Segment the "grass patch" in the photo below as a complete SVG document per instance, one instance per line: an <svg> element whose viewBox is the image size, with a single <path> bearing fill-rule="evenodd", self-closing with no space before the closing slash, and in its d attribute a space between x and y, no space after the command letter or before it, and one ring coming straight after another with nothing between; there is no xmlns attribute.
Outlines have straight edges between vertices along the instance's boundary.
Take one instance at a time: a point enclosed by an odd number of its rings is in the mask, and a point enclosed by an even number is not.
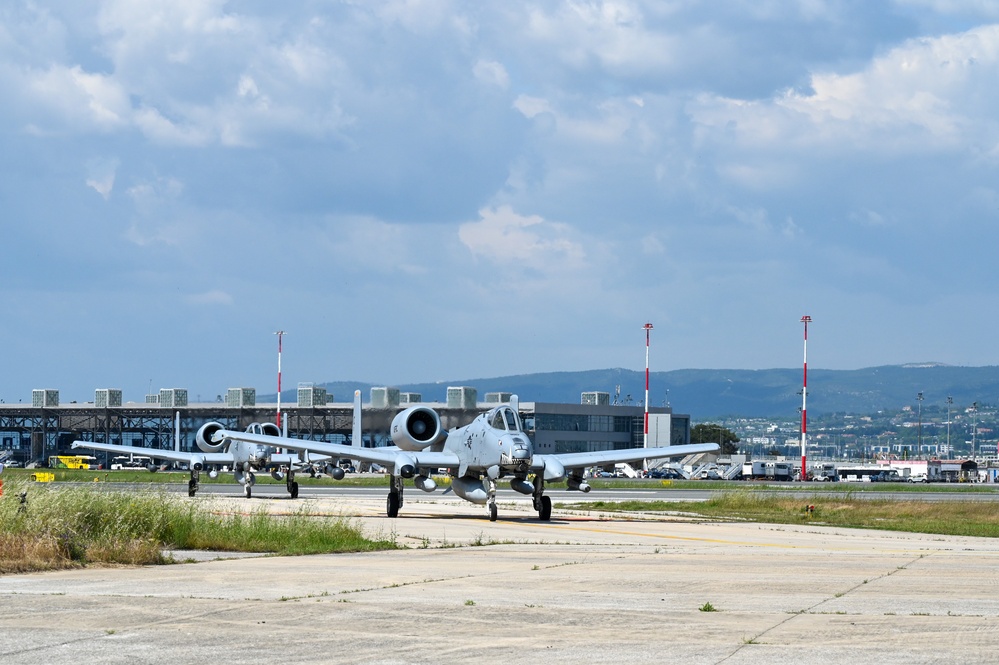
<svg viewBox="0 0 999 665"><path fill-rule="evenodd" d="M3 477L6 481L29 480L31 474L38 472L46 472L54 474L54 482L115 483L133 483L146 485L173 484L187 484L190 478L189 471L174 471L120 470L38 469L18 469L5 469ZM359 475L349 474L341 481L336 481L327 476L313 478L306 473L296 473L295 480L302 486L332 486L336 485L359 486L385 486L389 483L385 475ZM211 479L206 472L201 472L200 479L201 484L237 484L232 472L220 472L216 479ZM275 481L269 473L255 473L256 484L285 485L285 480Z"/></svg>
<svg viewBox="0 0 999 665"><path fill-rule="evenodd" d="M746 521L790 524L809 523L843 527L876 529L923 533L988 537L999 537L999 512L991 501L928 501L917 498L902 500L868 498L860 499L847 496L811 496L799 498L748 491L724 492L703 502L632 501L622 502L601 501L576 504L567 507L584 510L662 512L679 512L717 519L737 519ZM816 508L808 517L804 510L805 500Z"/></svg>
<svg viewBox="0 0 999 665"><path fill-rule="evenodd" d="M163 549L196 549L271 553L289 555L390 549L397 546L393 540L372 540L365 538L359 527L345 518L312 515L304 508L290 516L273 516L260 509L247 515L215 514L209 502L193 502L167 492L121 491L97 491L90 487L44 486L12 481L8 477L0 503L0 573L66 568L94 563L138 565L168 563L161 553ZM28 492L28 504L23 507L17 495L22 491Z"/></svg>

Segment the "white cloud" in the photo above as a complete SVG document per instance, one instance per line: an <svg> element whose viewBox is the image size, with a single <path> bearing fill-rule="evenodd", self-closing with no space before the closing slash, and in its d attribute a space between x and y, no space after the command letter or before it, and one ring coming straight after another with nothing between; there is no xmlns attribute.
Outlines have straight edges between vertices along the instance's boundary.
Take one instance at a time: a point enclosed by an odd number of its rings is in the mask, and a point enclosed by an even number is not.
<svg viewBox="0 0 999 665"><path fill-rule="evenodd" d="M525 267L544 273L581 268L586 255L581 244L571 238L571 229L565 224L549 222L538 216L523 216L514 212L510 206L500 206L500 208L479 210L480 221L464 223L459 228L458 234L461 241L473 254L498 265L514 268L518 266Z"/></svg>
<svg viewBox="0 0 999 665"><path fill-rule="evenodd" d="M232 295L224 291L216 289L200 293L188 295L186 299L188 303L200 306L228 306L234 303Z"/></svg>
<svg viewBox="0 0 999 665"><path fill-rule="evenodd" d="M424 275L440 264L440 228L436 226L415 226L391 223L370 217L344 216L326 220L320 236L310 240L320 244L333 259L333 264L341 269L360 270L374 274L403 275Z"/></svg>
<svg viewBox="0 0 999 665"><path fill-rule="evenodd" d="M135 210L126 234L127 239L136 245L143 247L154 245L177 246L182 245L187 235L186 227L175 216L178 203L184 191L184 185L175 178L160 178L154 181L134 185L126 191L132 202Z"/></svg>
<svg viewBox="0 0 999 665"><path fill-rule="evenodd" d="M87 73L78 66L53 65L44 71L30 70L23 74L23 84L35 103L57 123L55 129L83 127L89 130L108 131L119 127L128 122L130 111L127 93L112 77L99 74Z"/></svg>
<svg viewBox="0 0 999 665"><path fill-rule="evenodd" d="M510 81L508 73L501 63L495 61L483 60L478 60L473 67L473 73L477 79L487 84L503 89L507 89L510 85Z"/></svg>
<svg viewBox="0 0 999 665"><path fill-rule="evenodd" d="M95 158L88 161L86 165L88 176L85 181L87 185L95 190L103 197L105 201L109 200L114 185L116 173L119 165L119 160L115 158Z"/></svg>
<svg viewBox="0 0 999 665"><path fill-rule="evenodd" d="M823 73L812 76L810 92L804 93L791 90L769 102L762 102L702 96L691 112L704 131L699 136L716 140L735 140L741 148L770 146L777 150L821 146L831 151L889 151L906 153L951 150L979 151L983 141L991 148L999 138L999 126L993 113L999 94L993 82L999 78L999 26L986 26L963 33L909 41L874 59L867 68L852 74Z"/></svg>

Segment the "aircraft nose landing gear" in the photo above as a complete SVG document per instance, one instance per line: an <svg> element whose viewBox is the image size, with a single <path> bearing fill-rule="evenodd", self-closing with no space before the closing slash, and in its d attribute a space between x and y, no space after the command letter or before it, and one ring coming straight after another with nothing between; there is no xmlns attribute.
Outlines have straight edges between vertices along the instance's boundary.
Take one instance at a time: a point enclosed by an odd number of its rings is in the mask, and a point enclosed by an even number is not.
<svg viewBox="0 0 999 665"><path fill-rule="evenodd" d="M498 509L496 501L496 482L492 478L488 478L488 503L489 517L490 521L496 521L498 516Z"/></svg>

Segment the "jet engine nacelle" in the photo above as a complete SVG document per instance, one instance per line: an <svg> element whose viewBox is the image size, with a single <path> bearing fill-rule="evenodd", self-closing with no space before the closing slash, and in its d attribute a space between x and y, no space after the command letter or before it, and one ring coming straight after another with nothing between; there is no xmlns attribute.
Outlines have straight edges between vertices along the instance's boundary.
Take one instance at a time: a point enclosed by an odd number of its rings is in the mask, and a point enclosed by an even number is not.
<svg viewBox="0 0 999 665"><path fill-rule="evenodd" d="M425 448L437 441L442 436L442 428L439 415L432 409L425 407L411 407L397 414L392 422L390 431L393 443L403 450L417 451Z"/></svg>
<svg viewBox="0 0 999 665"><path fill-rule="evenodd" d="M481 480L482 479L462 478L453 478L451 482L451 487L458 496L470 502L481 505L485 504L488 499L488 493Z"/></svg>
<svg viewBox="0 0 999 665"><path fill-rule="evenodd" d="M201 451L207 453L214 453L221 452L224 446L224 442L216 443L212 441L213 434L225 428L223 425L217 422L208 422L199 429L196 435L196 444Z"/></svg>
<svg viewBox="0 0 999 665"><path fill-rule="evenodd" d="M275 423L267 422L261 423L252 423L246 428L246 432L251 433L277 437L281 436L281 430Z"/></svg>

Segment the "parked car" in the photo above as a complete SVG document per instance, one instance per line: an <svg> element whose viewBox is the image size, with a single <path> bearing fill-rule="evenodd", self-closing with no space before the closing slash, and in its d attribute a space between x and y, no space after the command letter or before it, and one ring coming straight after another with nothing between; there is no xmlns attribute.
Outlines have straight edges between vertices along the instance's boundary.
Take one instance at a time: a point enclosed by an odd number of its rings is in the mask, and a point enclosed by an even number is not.
<svg viewBox="0 0 999 665"><path fill-rule="evenodd" d="M925 483L929 482L926 473L920 473L916 474L910 476L907 480L911 483L915 483L920 482Z"/></svg>
<svg viewBox="0 0 999 665"><path fill-rule="evenodd" d="M819 474L814 476L813 476L812 480L818 482L830 482L836 479L828 475L824 474Z"/></svg>

